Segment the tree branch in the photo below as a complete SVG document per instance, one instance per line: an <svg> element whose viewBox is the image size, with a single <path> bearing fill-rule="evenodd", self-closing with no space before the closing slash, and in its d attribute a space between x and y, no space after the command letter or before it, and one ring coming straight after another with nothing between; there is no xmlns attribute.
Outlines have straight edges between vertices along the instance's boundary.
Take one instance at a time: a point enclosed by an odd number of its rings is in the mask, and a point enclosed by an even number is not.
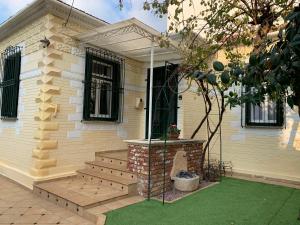
<svg viewBox="0 0 300 225"><path fill-rule="evenodd" d="M191 137L192 140L199 131L204 123L208 117L210 113L212 108L212 104L210 99L208 95L208 91L204 85L203 81L201 79L200 83L200 87L202 88L202 93L205 103L209 104L208 105L208 110L206 110L206 114L205 115L202 119L200 123L194 131Z"/></svg>

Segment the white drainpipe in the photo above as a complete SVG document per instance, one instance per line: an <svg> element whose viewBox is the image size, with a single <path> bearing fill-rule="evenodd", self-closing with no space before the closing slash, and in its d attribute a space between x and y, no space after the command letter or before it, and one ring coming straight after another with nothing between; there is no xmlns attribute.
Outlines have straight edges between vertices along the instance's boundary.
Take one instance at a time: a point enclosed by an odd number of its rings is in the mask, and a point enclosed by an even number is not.
<svg viewBox="0 0 300 225"><path fill-rule="evenodd" d="M154 38L152 38L151 47L150 65L150 79L149 96L149 109L148 126L148 141L149 145L151 143L152 129L152 111L153 93L153 69L154 51Z"/></svg>

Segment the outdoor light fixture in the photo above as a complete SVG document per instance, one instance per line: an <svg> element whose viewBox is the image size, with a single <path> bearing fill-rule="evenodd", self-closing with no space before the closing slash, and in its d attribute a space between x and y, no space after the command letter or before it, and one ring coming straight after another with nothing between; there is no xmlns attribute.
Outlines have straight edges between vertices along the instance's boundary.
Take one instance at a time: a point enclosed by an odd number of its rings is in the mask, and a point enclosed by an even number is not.
<svg viewBox="0 0 300 225"><path fill-rule="evenodd" d="M42 42L43 48L47 48L50 44L50 40L45 37L44 38L44 39L40 40L41 44Z"/></svg>
<svg viewBox="0 0 300 225"><path fill-rule="evenodd" d="M135 108L137 109L141 108L141 107L143 104L143 99L141 98L136 98L136 103Z"/></svg>

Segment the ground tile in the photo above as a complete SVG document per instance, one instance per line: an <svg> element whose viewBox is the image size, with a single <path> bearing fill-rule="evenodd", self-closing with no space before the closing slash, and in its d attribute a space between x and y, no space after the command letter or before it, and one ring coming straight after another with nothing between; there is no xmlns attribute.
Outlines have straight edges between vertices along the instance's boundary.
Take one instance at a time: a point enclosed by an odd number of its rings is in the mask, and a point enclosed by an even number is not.
<svg viewBox="0 0 300 225"><path fill-rule="evenodd" d="M81 224L79 225L88 224L86 225L90 224L94 224L90 222L89 222L81 217L80 216L76 216L75 214L75 216L67 218L65 221L69 221L74 224L78 225Z"/></svg>
<svg viewBox="0 0 300 225"><path fill-rule="evenodd" d="M102 206L98 206L88 210L88 212L89 212L95 215L102 214L107 212L111 210L111 209L105 206L106 205L100 205Z"/></svg>
<svg viewBox="0 0 300 225"><path fill-rule="evenodd" d="M144 201L145 199L143 197L139 196L135 196L131 197L120 200L119 201L127 205L129 205Z"/></svg>
<svg viewBox="0 0 300 225"><path fill-rule="evenodd" d="M1 213L4 214L9 214L20 215L25 213L28 209L29 208L26 208L22 207L24 208L12 207L10 208L9 208Z"/></svg>
<svg viewBox="0 0 300 225"><path fill-rule="evenodd" d="M37 222L41 216L42 215L25 215L21 216L20 215L17 219L16 217L15 223L28 223L33 224Z"/></svg>
<svg viewBox="0 0 300 225"><path fill-rule="evenodd" d="M103 215L99 215L98 218L96 225L105 225L106 219L106 215L102 214Z"/></svg>
<svg viewBox="0 0 300 225"><path fill-rule="evenodd" d="M34 225L35 221L39 225L55 225L58 221L65 225L84 225L86 224L91 225L92 223L80 217L75 214L56 205L44 199L40 198L33 194L30 190L24 189L17 184L4 177L0 176L0 225L11 225L12 222L15 225L30 225ZM74 217L77 219L72 219L67 221L66 219Z"/></svg>
<svg viewBox="0 0 300 225"><path fill-rule="evenodd" d="M39 215L47 213L47 210L44 209L40 207L31 207L33 208L29 208L25 213L25 215Z"/></svg>
<svg viewBox="0 0 300 225"><path fill-rule="evenodd" d="M15 222L16 218L16 216L14 215L7 214L5 215L1 215L0 218L0 224L3 223L11 223Z"/></svg>

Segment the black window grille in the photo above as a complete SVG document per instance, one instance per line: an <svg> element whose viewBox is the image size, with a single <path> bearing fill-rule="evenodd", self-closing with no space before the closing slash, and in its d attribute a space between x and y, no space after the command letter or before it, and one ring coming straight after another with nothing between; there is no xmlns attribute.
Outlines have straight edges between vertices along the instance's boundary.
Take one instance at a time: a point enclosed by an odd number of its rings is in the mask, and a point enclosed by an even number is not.
<svg viewBox="0 0 300 225"><path fill-rule="evenodd" d="M245 120L246 126L277 127L282 127L284 123L284 106L283 101L279 100L275 102L266 97L265 101L259 105L251 103L246 103L245 106Z"/></svg>
<svg viewBox="0 0 300 225"><path fill-rule="evenodd" d="M17 119L18 105L19 86L20 82L21 57L21 48L17 46L15 47L10 46L1 54L0 67L0 95L1 119Z"/></svg>
<svg viewBox="0 0 300 225"><path fill-rule="evenodd" d="M86 51L86 66L84 86L85 86L84 97L84 102L83 119L86 121L96 120L122 122L123 100L123 96L124 88L123 90L124 70L124 60L121 58L108 51L99 49L87 48Z"/></svg>

